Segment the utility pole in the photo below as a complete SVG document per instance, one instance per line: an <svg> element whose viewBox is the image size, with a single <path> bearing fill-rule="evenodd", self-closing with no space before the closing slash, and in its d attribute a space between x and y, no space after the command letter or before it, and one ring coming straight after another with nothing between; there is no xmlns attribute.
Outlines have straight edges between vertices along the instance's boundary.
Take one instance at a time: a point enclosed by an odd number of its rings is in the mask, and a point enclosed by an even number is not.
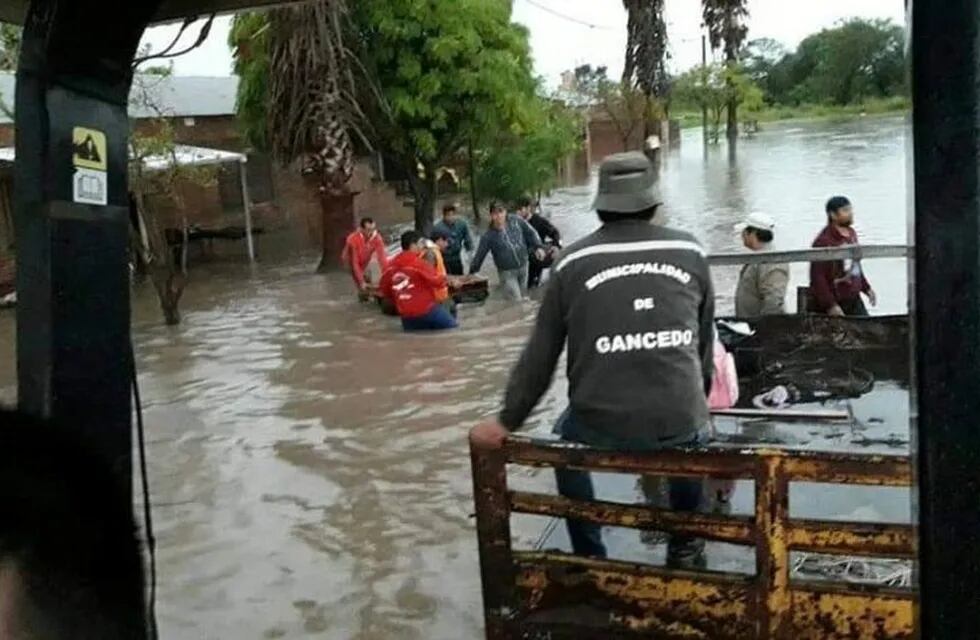
<svg viewBox="0 0 980 640"><path fill-rule="evenodd" d="M706 81L707 77L707 48L706 35L702 32L701 40L702 62L702 80ZM703 139L704 145L707 146L708 142L708 111L706 103L702 103L702 117Z"/></svg>

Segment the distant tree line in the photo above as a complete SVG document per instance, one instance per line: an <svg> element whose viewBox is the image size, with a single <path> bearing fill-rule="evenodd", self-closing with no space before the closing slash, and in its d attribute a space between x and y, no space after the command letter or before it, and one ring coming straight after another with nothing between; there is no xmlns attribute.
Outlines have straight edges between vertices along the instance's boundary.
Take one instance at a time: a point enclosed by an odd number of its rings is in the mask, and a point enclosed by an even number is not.
<svg viewBox="0 0 980 640"><path fill-rule="evenodd" d="M762 90L765 102L772 105L828 104L839 105L858 104L869 99L903 96L908 94L905 29L889 20L852 18L841 22L836 26L811 35L802 41L795 51L789 51L773 39L759 39L748 42L740 57L743 70Z"/></svg>

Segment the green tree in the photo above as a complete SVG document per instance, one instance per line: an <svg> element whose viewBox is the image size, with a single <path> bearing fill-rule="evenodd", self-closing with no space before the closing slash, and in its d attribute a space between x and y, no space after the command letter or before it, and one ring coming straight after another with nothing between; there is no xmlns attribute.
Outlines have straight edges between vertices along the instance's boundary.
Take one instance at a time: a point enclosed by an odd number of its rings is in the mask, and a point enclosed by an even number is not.
<svg viewBox="0 0 980 640"><path fill-rule="evenodd" d="M904 30L890 21L853 19L842 23L837 28L824 31L814 37L819 42L815 48L820 55L812 76L808 81L816 95L827 98L835 104L852 104L869 97L880 97L903 92L905 74L904 41Z"/></svg>
<svg viewBox="0 0 980 640"><path fill-rule="evenodd" d="M739 57L745 73L764 91L766 99L771 103L776 101L771 83L776 79L775 68L789 53L784 45L773 39L768 38L754 39L747 43Z"/></svg>
<svg viewBox="0 0 980 640"><path fill-rule="evenodd" d="M244 12L236 15L233 20L228 41L234 52L234 73L239 76L239 82L236 103L237 122L244 138L251 147L260 151L269 151L268 107L269 93L268 83L269 79L268 31L269 27L268 15L264 13Z"/></svg>
<svg viewBox="0 0 980 640"><path fill-rule="evenodd" d="M140 111L152 114L151 119L142 121L139 128L133 127L130 137L129 185L139 212L139 233L134 234L133 257L141 272L148 273L158 296L165 323L172 326L180 323L179 303L187 284L187 253L189 229L186 206L180 188L187 183L208 186L215 184L216 174L214 167L184 165L179 160L175 133L171 124L172 113L168 112L161 100L157 85L170 75L167 67L157 68L156 73L135 75L130 95L130 105ZM177 259L171 251L158 206L170 202L179 215L181 232L183 237L182 250ZM151 170L146 168L149 160L155 165Z"/></svg>
<svg viewBox="0 0 980 640"><path fill-rule="evenodd" d="M648 97L664 99L669 91L669 76L666 69L666 62L669 57L667 28L664 16L664 0L622 0L628 15L628 36L622 83L640 90Z"/></svg>
<svg viewBox="0 0 980 640"><path fill-rule="evenodd" d="M559 103L540 98L535 98L532 112L521 130L500 132L475 152L476 183L479 193L500 201L512 202L524 194L537 194L553 187L557 176L557 166L560 161L578 148L582 139L583 125L579 114Z"/></svg>
<svg viewBox="0 0 980 640"><path fill-rule="evenodd" d="M771 101L784 104L818 103L853 104L868 98L907 94L905 43L905 29L887 20L869 20L854 18L842 22L832 29L825 29L804 39L795 52L786 55L770 69L763 84Z"/></svg>
<svg viewBox="0 0 980 640"><path fill-rule="evenodd" d="M344 43L344 32L347 10L344 0L317 0L263 13L242 15L235 21L229 40L235 51L235 71L241 77L237 99L239 121L247 139L256 149L270 149L281 164L288 165L300 160L302 173L314 179L316 196L322 208L324 230L329 232L332 219L352 216L353 195L348 187L354 171L354 148L352 133L359 131L359 122L363 120L356 99L351 57ZM336 261L338 248L330 241L332 234L325 233L319 271Z"/></svg>
<svg viewBox="0 0 980 640"><path fill-rule="evenodd" d="M673 88L674 101L680 106L689 108L706 109L709 114L709 141L716 144L719 140L722 119L732 104L742 107L745 113L750 114L758 112L763 107L763 92L753 80L740 66L721 63L715 63L707 66L697 66L677 78Z"/></svg>
<svg viewBox="0 0 980 640"><path fill-rule="evenodd" d="M702 8L703 22L708 31L709 39L713 49L723 48L725 62L730 68L737 64L748 30L746 23L748 17L747 0L702 0ZM737 103L734 97L738 93L729 87L730 100L727 106L727 136L731 144L737 139L738 131Z"/></svg>
<svg viewBox="0 0 980 640"><path fill-rule="evenodd" d="M358 96L366 115L365 132L373 145L398 162L407 173L414 198L416 227L425 231L431 226L434 213L437 171L471 140L480 140L487 131L513 129L528 118L527 111L535 91L527 30L510 21L510 2L491 0L363 0L351 6L352 37L349 43L358 58L363 75Z"/></svg>

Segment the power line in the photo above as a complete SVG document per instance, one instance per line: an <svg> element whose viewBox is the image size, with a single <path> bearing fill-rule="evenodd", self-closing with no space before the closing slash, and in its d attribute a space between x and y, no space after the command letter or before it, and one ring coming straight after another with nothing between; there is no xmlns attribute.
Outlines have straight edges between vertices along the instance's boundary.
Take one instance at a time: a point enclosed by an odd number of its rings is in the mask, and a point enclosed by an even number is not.
<svg viewBox="0 0 980 640"><path fill-rule="evenodd" d="M601 25L597 25L566 14L562 13L540 3L535 0L525 0L528 4L559 18L587 27L591 29L596 29L612 31L617 29L612 27Z"/></svg>

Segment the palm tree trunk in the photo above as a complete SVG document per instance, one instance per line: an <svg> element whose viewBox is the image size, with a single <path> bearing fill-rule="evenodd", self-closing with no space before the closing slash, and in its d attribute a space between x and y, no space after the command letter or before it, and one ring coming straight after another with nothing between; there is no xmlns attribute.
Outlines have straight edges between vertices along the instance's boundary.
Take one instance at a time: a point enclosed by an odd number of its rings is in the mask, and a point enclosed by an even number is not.
<svg viewBox="0 0 980 640"><path fill-rule="evenodd" d="M412 166L409 172L409 180L414 198L415 229L426 235L431 231L435 214L436 192L436 166L423 165L424 176L417 176L417 166Z"/></svg>
<svg viewBox="0 0 980 640"><path fill-rule="evenodd" d="M354 194L348 191L333 192L322 186L318 189L321 208L321 257L317 270L319 274L335 268L340 264L340 257L345 239L350 230L354 228Z"/></svg>
<svg viewBox="0 0 980 640"><path fill-rule="evenodd" d="M738 100L735 96L735 92L731 78L727 78L729 98L728 103L728 129L725 131L728 136L728 144L734 145L738 139ZM733 46L726 42L725 61L729 66L732 70L738 62L738 56Z"/></svg>
<svg viewBox="0 0 980 640"><path fill-rule="evenodd" d="M727 137L730 144L734 144L737 142L738 134L737 103L733 98L729 103L727 109Z"/></svg>

